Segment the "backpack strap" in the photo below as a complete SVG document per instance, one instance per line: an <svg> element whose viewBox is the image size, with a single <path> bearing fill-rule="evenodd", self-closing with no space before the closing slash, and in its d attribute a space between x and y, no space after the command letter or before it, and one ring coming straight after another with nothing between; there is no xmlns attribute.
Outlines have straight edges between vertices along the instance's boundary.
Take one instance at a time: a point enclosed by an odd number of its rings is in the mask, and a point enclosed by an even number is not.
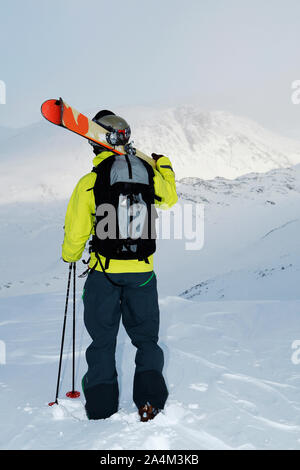
<svg viewBox="0 0 300 470"><path fill-rule="evenodd" d="M142 162L146 169L149 177L149 185L153 187L154 190L154 183L153 179L155 174L154 175L154 171L151 165L144 160L138 157L135 158L138 158Z"/></svg>
<svg viewBox="0 0 300 470"><path fill-rule="evenodd" d="M103 193L105 194L110 185L110 178L111 168L115 160L116 155L112 155L108 157L98 165L91 170L97 174L96 180L93 188L94 192L95 201L96 209L102 202L102 197Z"/></svg>
<svg viewBox="0 0 300 470"><path fill-rule="evenodd" d="M124 286L112 280L106 272L106 268L104 268L103 264L100 257L99 256L97 252L95 252L95 255L101 267L103 273L109 282L113 285L117 287L122 287Z"/></svg>

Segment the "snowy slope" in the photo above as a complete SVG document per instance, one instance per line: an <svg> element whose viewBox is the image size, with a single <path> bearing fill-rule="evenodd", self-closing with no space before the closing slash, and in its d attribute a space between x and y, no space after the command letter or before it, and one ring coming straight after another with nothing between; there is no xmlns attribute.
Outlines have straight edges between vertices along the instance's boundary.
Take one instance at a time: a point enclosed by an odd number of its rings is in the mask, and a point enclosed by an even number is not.
<svg viewBox="0 0 300 470"><path fill-rule="evenodd" d="M177 185L181 204L203 202L205 207L205 241L203 249L197 252L184 250L184 241L160 239L156 259L161 311L160 343L165 353L165 374L170 393L166 410L152 422L145 424L138 422L131 395L135 352L122 327L118 338L117 361L121 392L120 412L104 422L89 422L85 417L82 398L76 401L67 400L63 394L70 389L71 363L70 320L59 406L50 409L47 404L54 396L67 269L59 258L66 201L9 204L0 206L1 231L0 242L3 248L0 260L0 339L6 342L7 364L1 365L0 446L5 449L64 449L68 448L117 449L279 449L300 449L300 443L300 366L292 362L292 343L299 339L299 272L300 268L299 223L300 165L291 168L273 170L264 174L249 174L234 180L219 178L210 181L193 178L184 179ZM80 388L80 379L86 368L84 350L89 341L82 325L82 305L80 297L84 280L78 280L77 388Z"/></svg>
<svg viewBox="0 0 300 470"><path fill-rule="evenodd" d="M299 221L300 186L300 165L287 169L274 170L265 174L250 174L234 180L217 179L208 181L194 178L184 179L176 185L180 199L179 204L200 202L204 204L205 215L204 226L204 247L199 251L185 251L185 240L159 240L157 254L158 263L156 269L161 280L160 291L161 295L177 295L189 289L193 289L192 296L196 294L195 286L202 282L208 283L202 300L237 299L247 300L253 298L262 300L299 298L298 285L300 260ZM15 295L15 293L29 293L41 292L46 285L48 290L56 290L66 267L60 261L64 219L67 201L44 202L0 205L0 215L2 222L2 229L0 233L0 244L5 248L0 259L0 295ZM247 289L236 289L236 283L239 279ZM180 266L181 275L174 275L174 267ZM84 264L78 263L78 270L85 269ZM35 253L43 253L42 259ZM226 287L220 285L226 281ZM230 281L233 275L235 282Z"/></svg>
<svg viewBox="0 0 300 470"><path fill-rule="evenodd" d="M201 282L190 287L182 293L185 298L191 298L200 295L202 300L235 299L299 299L300 261L300 241L298 236L300 229L300 165L292 168L272 171L263 175L252 174L230 181L220 178L210 181L188 178L178 183L178 190L183 200L203 202L206 210L205 227L205 242L203 250L195 255L186 254L186 265L192 262L192 255L199 259L199 275L201 272ZM221 232L217 228L222 227Z"/></svg>
<svg viewBox="0 0 300 470"><path fill-rule="evenodd" d="M55 294L37 294L5 299L2 303L1 332L7 343L8 364L1 367L1 410L0 437L1 449L239 449L300 449L299 391L300 371L291 361L291 345L295 337L295 331L299 326L299 302L216 302L200 303L169 296L161 300L161 330L160 341L165 353L165 373L170 395L165 411L152 422L140 423L132 403L132 385L134 352L122 328L118 339L117 356L121 394L119 412L105 421L91 422L85 418L82 398L72 401L63 396L71 386L71 341L68 335L61 391L60 405L51 408L46 405L55 392L59 342L64 298L62 292ZM84 357L78 352L89 343L79 326L77 350L77 387L85 370Z"/></svg>
<svg viewBox="0 0 300 470"><path fill-rule="evenodd" d="M300 162L300 143L273 134L250 120L220 111L206 112L194 106L184 106L173 108L136 108L115 110L123 115L131 123L133 140L138 147L149 154L153 152L167 154L173 163L177 179L191 175L207 179L217 176L229 178L234 178L250 172L264 172L276 168L286 167ZM91 171L93 154L88 143L74 134L52 125L41 118L41 122L18 130L10 130L0 129L0 203L12 202L61 199L68 197L79 178L85 173ZM86 113L91 116L95 112Z"/></svg>

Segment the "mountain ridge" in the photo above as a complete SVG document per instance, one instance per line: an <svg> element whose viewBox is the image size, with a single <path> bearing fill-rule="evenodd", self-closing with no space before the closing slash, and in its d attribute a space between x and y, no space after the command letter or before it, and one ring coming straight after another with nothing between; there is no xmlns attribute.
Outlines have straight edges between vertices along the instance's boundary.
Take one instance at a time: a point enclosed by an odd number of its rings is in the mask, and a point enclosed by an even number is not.
<svg viewBox="0 0 300 470"><path fill-rule="evenodd" d="M177 180L186 177L200 177L206 181L220 176L231 180L250 173L264 173L273 169L290 167L300 162L300 142L276 135L247 118L236 116L224 111L202 111L198 106L179 106L181 107L159 108L143 107L117 110L131 123L134 144L146 153L163 153L170 156ZM37 123L15 131L6 138L2 137L0 143L0 202L4 203L18 200L21 193L23 200L54 199L63 199L68 197L81 176L91 170L93 154L87 141L70 132L46 122L42 119Z"/></svg>

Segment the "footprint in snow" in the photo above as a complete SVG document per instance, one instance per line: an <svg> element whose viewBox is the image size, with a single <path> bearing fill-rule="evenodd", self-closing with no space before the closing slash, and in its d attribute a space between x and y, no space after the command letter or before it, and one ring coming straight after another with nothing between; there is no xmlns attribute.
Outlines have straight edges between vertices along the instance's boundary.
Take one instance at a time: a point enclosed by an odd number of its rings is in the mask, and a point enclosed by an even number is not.
<svg viewBox="0 0 300 470"><path fill-rule="evenodd" d="M87 418L84 407L81 401L77 401L62 399L58 401L58 405L53 405L51 408L52 416L54 420L62 420L72 418L82 421L87 420Z"/></svg>
<svg viewBox="0 0 300 470"><path fill-rule="evenodd" d="M208 384L204 383L198 383L196 384L190 384L189 388L193 390L194 390L198 391L203 392L207 391L208 387Z"/></svg>

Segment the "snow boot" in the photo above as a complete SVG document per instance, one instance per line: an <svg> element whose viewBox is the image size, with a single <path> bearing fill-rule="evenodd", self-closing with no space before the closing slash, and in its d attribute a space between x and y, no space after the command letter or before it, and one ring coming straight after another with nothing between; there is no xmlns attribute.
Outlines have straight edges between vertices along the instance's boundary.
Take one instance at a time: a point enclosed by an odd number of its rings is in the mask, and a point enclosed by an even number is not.
<svg viewBox="0 0 300 470"><path fill-rule="evenodd" d="M146 422L155 418L155 417L159 412L160 411L158 408L154 408L152 405L147 402L144 406L139 408L139 414L142 422Z"/></svg>

